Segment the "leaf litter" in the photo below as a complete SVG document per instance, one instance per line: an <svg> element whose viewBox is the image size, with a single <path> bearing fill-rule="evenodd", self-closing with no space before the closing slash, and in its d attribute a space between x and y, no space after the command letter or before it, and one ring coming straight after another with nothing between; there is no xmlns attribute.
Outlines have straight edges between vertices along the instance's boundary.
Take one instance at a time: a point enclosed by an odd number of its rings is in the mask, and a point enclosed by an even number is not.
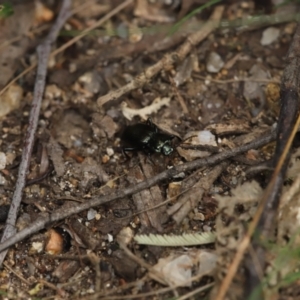
<svg viewBox="0 0 300 300"><path fill-rule="evenodd" d="M137 35L98 36L96 31L80 40L50 63L49 76L53 80L46 87L29 173L37 181L25 189L19 217L20 230L26 228L45 213L51 213L61 208L68 213L79 203L86 204L94 197L110 196L115 190L119 193L144 181L151 182L153 176L186 164L195 160L194 156L177 153L169 157L155 155L148 157L142 153L134 153L129 160L122 156L122 144L118 135L125 126L143 121L150 117L159 128L166 128L179 138L174 140L174 147L183 146L186 138L200 132L213 132L213 142L196 143L199 149L183 149L189 151L206 152L207 159L255 140L275 124L278 111L278 87L269 85L268 80L280 78L284 65L282 60L273 58L284 56L294 33L290 23L269 27L277 30L268 44L260 39L268 32L261 28L251 31L249 40L234 29L214 30L214 26L198 30L203 38L198 37L193 49L176 48L185 38L176 34L153 43L152 36L137 29ZM46 255L44 245L47 238L43 231L37 230L29 239L17 244L9 254L0 281L4 291L40 297L60 296L66 298L78 296L98 295L102 299L117 292L123 295L151 291L163 299L195 292L215 280L215 290L201 292L213 299L245 231L245 227L252 220L265 187L270 169L267 164L274 151L274 144L269 143L265 147L251 150L234 158L192 171L183 170L137 193L123 195L122 199L86 211L47 225L53 228L61 225L70 232L72 244L70 250L59 250L61 257ZM272 289L264 285L266 295L292 294L290 290L279 289L294 286L273 278L289 278L296 268L298 239L299 154L295 144L275 228L279 232L269 251L275 256L269 258ZM32 96L32 80L26 76L0 96L7 105L2 107L1 125L2 135L0 142L2 163L0 176L1 206L6 209L12 197ZM105 26L136 28L151 26L161 22L173 22L180 13L179 6L138 0L116 16ZM35 59L27 48L35 49L41 37L37 31L30 39L23 37L18 43L6 47L16 47L7 61L8 72L3 72L2 85L23 70L27 62ZM90 1L89 10L73 15L66 25L65 29L90 28L114 6L110 3ZM225 4L223 17L247 17L255 12L252 0L241 3ZM164 247L136 245L132 240L134 232L152 239L162 233ZM165 237L181 238L210 236L210 245L200 245L198 240L187 248ZM241 267L229 291L230 298L241 299L243 270ZM35 9L29 6L20 22L25 30L15 29L21 36L34 26L31 19ZM120 249L116 236L126 228L132 232L125 243L134 255ZM143 275L151 274L151 268L161 273L163 281L170 288L164 292L156 276L151 280ZM185 22L193 24L208 18L215 7L210 11L205 11ZM20 276L29 279L32 286L26 285L18 276L9 274L8 269L16 266ZM11 60L25 55L25 63L17 65ZM61 36L57 42L57 47L72 39ZM291 254L285 261L285 269L280 262L289 249ZM50 10L45 15L57 14L56 8L49 4ZM7 98L18 87L17 99ZM135 81L135 75L148 74L139 81ZM45 149L49 159L45 159L39 149ZM40 162L45 175L39 178ZM166 51L174 55L161 60ZM194 4L185 5L187 10L195 9ZM244 78L249 80L234 82L233 78ZM154 13L149 17L147 6ZM60 78L70 78L67 83ZM7 32L7 39L14 37ZM105 102L98 101L105 95ZM15 283L9 283L12 275ZM39 282L41 277L44 281L42 286ZM179 249L168 248L177 245ZM14 10L18 16L17 5ZM133 85L123 89L129 83Z"/></svg>

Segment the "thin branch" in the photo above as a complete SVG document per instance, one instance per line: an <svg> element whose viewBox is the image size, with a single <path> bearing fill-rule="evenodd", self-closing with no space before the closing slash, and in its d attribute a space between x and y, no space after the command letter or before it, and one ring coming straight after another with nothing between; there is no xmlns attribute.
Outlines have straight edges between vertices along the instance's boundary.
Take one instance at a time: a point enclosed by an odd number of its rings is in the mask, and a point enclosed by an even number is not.
<svg viewBox="0 0 300 300"><path fill-rule="evenodd" d="M300 45L300 25L299 23L287 56L288 62L283 73L281 88L281 109L278 123L276 151L275 150L274 161L275 168L268 185L260 202L255 215L251 223L247 232L240 243L236 253L216 296L215 300L222 300L225 296L241 262L250 244L252 235L257 231L259 239L253 240L253 246L255 253L260 264L260 269L264 269L266 264L266 251L261 242L269 240L274 234L274 226L278 208L280 196L284 179L290 156L290 149L294 138L300 123L299 107L300 107L298 92L299 91L300 81L299 67L300 63L299 53ZM261 287L261 281L258 273L252 260L248 259L247 264L247 274L244 297L249 299L255 291L255 299L260 300L264 298Z"/></svg>
<svg viewBox="0 0 300 300"><path fill-rule="evenodd" d="M253 247L260 263L260 267L264 270L266 263L266 250L260 241L265 241L274 237L275 230L274 226L277 215L282 188L290 157L290 148L286 150L286 145L290 139L291 133L299 127L296 124L299 114L300 104L299 96L300 78L299 70L300 64L300 58L299 54L300 48L300 24L299 22L287 55L287 63L282 76L280 93L281 103L281 108L278 123L278 128L276 148L273 161L276 168L269 183L273 183L272 191L270 192L266 201L265 207L260 218L257 228L259 239L253 241ZM245 297L250 296L260 285L261 280L251 261L248 265L248 270L249 278L247 278L247 290ZM263 299L261 288L259 294L256 299ZM280 169L278 166L282 162ZM282 155L286 152L285 156Z"/></svg>
<svg viewBox="0 0 300 300"><path fill-rule="evenodd" d="M194 298L198 294L200 294L200 293L205 291L214 286L214 283L209 283L205 285L200 287L196 288L190 292L176 299L179 300L183 300L190 299ZM197 296L199 297L196 297L197 298L199 299L200 297L200 295Z"/></svg>
<svg viewBox="0 0 300 300"><path fill-rule="evenodd" d="M97 103L99 107L112 100L117 99L123 95L133 90L141 87L147 82L154 76L159 73L163 69L168 69L172 67L177 61L182 61L193 48L203 40L217 27L222 16L224 10L224 6L217 6L214 11L209 21L198 31L188 36L185 43L176 51L166 55L159 61L152 66L148 68L137 76L130 82L122 87L116 90L112 91L105 95L98 98Z"/></svg>
<svg viewBox="0 0 300 300"><path fill-rule="evenodd" d="M18 271L13 268L8 264L4 262L3 265L12 273L17 277L24 283L28 286L32 285L31 284L28 280L23 277Z"/></svg>
<svg viewBox="0 0 300 300"><path fill-rule="evenodd" d="M122 190L117 191L107 196L98 197L93 197L90 201L75 205L67 210L63 208L57 210L50 215L46 213L41 214L37 219L37 220L14 236L0 244L0 252L44 228L52 223L66 218L74 214L77 214L92 207L98 206L108 202L126 197L141 191L142 190L150 187L164 180L169 180L181 172L187 172L205 166L215 165L227 159L248 151L248 150L258 148L274 140L276 136L276 130L270 130L260 138L256 138L254 141L231 150L222 152L210 157L200 159L180 165L164 171L161 173L151 178Z"/></svg>
<svg viewBox="0 0 300 300"><path fill-rule="evenodd" d="M223 300L234 277L248 247L251 241L251 237L255 231L267 203L270 197L272 197L274 189L278 184L278 177L277 175L284 164L286 157L298 128L300 124L300 117L298 117L296 124L293 131L290 136L288 141L283 150L282 154L270 181L260 202L252 221L249 225L247 232L240 243L238 247L237 251L231 264L228 269L225 277L221 285L215 298L215 300Z"/></svg>
<svg viewBox="0 0 300 300"><path fill-rule="evenodd" d="M255 82L269 84L269 83L280 84L280 82L279 81L274 79L256 78L249 78L251 77L243 78L224 79L216 79L203 76L200 75L195 73L195 74L191 75L195 78L205 81L222 84L232 83L239 82Z"/></svg>
<svg viewBox="0 0 300 300"><path fill-rule="evenodd" d="M300 23L299 23L287 56L287 64L283 72L280 95L281 101L281 108L277 127L278 127L276 148L274 156L274 167L282 159L282 155L286 148L286 144L290 138L291 132L296 129L294 128L299 114L300 104L299 96L298 94L300 86L300 73L299 75L300 59L299 53L300 49ZM278 170L277 176L281 178L276 186L277 190L273 191L273 198L268 200L267 204L269 209L263 213L260 222L260 227L259 229L265 237L269 237L271 229L273 228L274 220L277 214L277 210L279 203L281 189L288 164L290 156L290 149L288 150L284 158L285 162L280 170Z"/></svg>
<svg viewBox="0 0 300 300"><path fill-rule="evenodd" d="M132 0L127 0L116 7L102 18L101 19L84 30L78 35L76 36L60 47L56 49L52 52L51 53L50 57L54 57L65 50L88 34L88 33L101 25L126 7L134 1ZM34 63L31 65L21 73L9 82L0 92L0 96L14 83L36 67L37 65L38 64Z"/></svg>
<svg viewBox="0 0 300 300"><path fill-rule="evenodd" d="M16 230L15 226L17 215L26 181L26 175L29 168L31 155L33 147L35 135L38 123L42 98L43 96L47 71L47 66L52 43L54 42L60 30L68 18L71 5L71 0L64 0L59 14L48 36L42 44L37 48L38 58L38 66L33 99L29 119L29 125L27 130L26 137L17 179L16 186L13 196L4 231L1 241L5 241L6 240L15 234ZM0 265L1 265L6 255L7 250L0 254Z"/></svg>
<svg viewBox="0 0 300 300"><path fill-rule="evenodd" d="M205 193L213 184L224 170L228 166L229 162L223 162L213 167L210 171L208 171L206 175L199 179L195 185L186 193L177 199L176 206L177 210L172 215L172 219L179 225L187 215L196 207L199 202L203 197ZM167 213L170 214L170 210L168 210Z"/></svg>
<svg viewBox="0 0 300 300"><path fill-rule="evenodd" d="M63 51L81 39L93 30L95 29L106 22L110 19L115 15L128 6L133 3L133 0L126 0L126 1L122 3L116 7L102 18L101 19L84 30L82 32L66 43L59 48L55 50L51 54L51 56L54 56Z"/></svg>

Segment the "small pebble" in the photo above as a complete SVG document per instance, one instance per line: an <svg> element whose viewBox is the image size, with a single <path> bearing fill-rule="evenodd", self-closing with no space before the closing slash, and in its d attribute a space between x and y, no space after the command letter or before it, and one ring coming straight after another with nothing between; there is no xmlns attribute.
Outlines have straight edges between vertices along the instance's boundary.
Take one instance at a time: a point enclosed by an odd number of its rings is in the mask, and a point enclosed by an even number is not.
<svg viewBox="0 0 300 300"><path fill-rule="evenodd" d="M111 234L107 234L108 241L109 243L113 242L113 236Z"/></svg>
<svg viewBox="0 0 300 300"><path fill-rule="evenodd" d="M1 152L0 153L0 170L3 170L6 166L6 157L5 153Z"/></svg>
<svg viewBox="0 0 300 300"><path fill-rule="evenodd" d="M205 217L203 213L201 213L197 212L197 214L196 212L193 218L193 220L198 221L205 221Z"/></svg>
<svg viewBox="0 0 300 300"><path fill-rule="evenodd" d="M276 41L278 39L280 32L280 30L274 27L269 27L263 31L262 37L260 43L264 46L269 45Z"/></svg>
<svg viewBox="0 0 300 300"><path fill-rule="evenodd" d="M107 146L106 151L107 153L110 157L114 155L114 150L112 148L108 147Z"/></svg>
<svg viewBox="0 0 300 300"><path fill-rule="evenodd" d="M50 229L47 233L48 239L47 244L46 242L45 251L46 253L52 255L57 255L61 253L62 253L64 244L64 239L60 232L59 232L54 229Z"/></svg>
<svg viewBox="0 0 300 300"><path fill-rule="evenodd" d="M232 176L231 182L233 185L237 185L238 180L237 179L235 176L233 178Z"/></svg>
<svg viewBox="0 0 300 300"><path fill-rule="evenodd" d="M117 240L119 244L120 243L127 245L132 241L134 234L133 229L128 226L122 229L117 236Z"/></svg>
<svg viewBox="0 0 300 300"><path fill-rule="evenodd" d="M32 248L29 250L33 250L29 252L33 253L31 254L37 253L41 253L43 250L44 244L41 242L33 242L32 244Z"/></svg>
<svg viewBox="0 0 300 300"><path fill-rule="evenodd" d="M14 84L9 87L0 97L0 104L1 102L0 109L0 117L4 117L12 111L18 109L21 104L21 101L23 97L23 89L18 85Z"/></svg>
<svg viewBox="0 0 300 300"><path fill-rule="evenodd" d="M97 211L92 208L90 209L89 209L87 213L87 217L88 221L93 220L95 217L97 213Z"/></svg>
<svg viewBox="0 0 300 300"><path fill-rule="evenodd" d="M211 52L207 60L206 68L208 72L213 73L218 73L224 65L224 62L219 54L215 52Z"/></svg>
<svg viewBox="0 0 300 300"><path fill-rule="evenodd" d="M102 162L103 164L107 163L110 159L111 158L107 155L104 155L102 158Z"/></svg>

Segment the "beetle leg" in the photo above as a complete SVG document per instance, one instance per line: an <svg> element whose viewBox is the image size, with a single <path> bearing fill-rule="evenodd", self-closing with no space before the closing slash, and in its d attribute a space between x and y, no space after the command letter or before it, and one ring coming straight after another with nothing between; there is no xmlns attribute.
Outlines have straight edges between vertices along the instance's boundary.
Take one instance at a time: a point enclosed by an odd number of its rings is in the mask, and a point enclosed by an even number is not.
<svg viewBox="0 0 300 300"><path fill-rule="evenodd" d="M127 158L131 158L130 157L126 152L130 152L139 150L139 149L132 147L123 147L122 150L123 155Z"/></svg>
<svg viewBox="0 0 300 300"><path fill-rule="evenodd" d="M139 148L133 147L123 147L123 149L122 147L123 151L129 151L127 152L131 151L135 151L139 150Z"/></svg>
<svg viewBox="0 0 300 300"><path fill-rule="evenodd" d="M151 118L149 117L147 120L146 124L152 127L155 131L156 134L158 131L158 127L153 123Z"/></svg>
<svg viewBox="0 0 300 300"><path fill-rule="evenodd" d="M152 126L153 126L153 123L151 118L149 117L146 122L147 125Z"/></svg>

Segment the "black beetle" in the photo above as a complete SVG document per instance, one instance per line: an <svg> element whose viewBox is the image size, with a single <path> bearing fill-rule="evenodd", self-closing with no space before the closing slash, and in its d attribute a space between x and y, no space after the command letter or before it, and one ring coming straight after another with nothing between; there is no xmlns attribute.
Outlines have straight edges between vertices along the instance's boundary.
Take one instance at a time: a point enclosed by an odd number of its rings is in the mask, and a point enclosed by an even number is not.
<svg viewBox="0 0 300 300"><path fill-rule="evenodd" d="M143 150L148 154L156 152L157 153L161 153L167 156L171 154L174 150L171 144L171 142L174 136L164 133L160 132L157 127L149 118L146 123L139 123L126 127L122 135L122 140L126 143L130 144L133 147L124 147L122 151L126 154L127 151L136 151Z"/></svg>

